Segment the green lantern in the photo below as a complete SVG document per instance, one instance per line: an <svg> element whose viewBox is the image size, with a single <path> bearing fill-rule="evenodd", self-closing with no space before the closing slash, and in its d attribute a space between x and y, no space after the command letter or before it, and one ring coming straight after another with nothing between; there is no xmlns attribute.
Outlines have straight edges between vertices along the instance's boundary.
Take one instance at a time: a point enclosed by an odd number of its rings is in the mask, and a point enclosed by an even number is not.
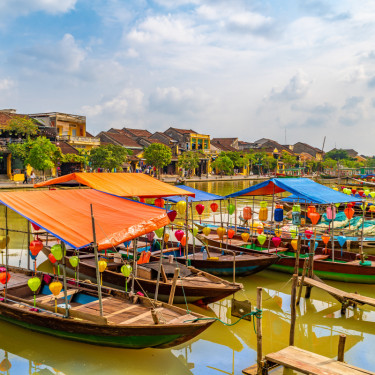
<svg viewBox="0 0 375 375"><path fill-rule="evenodd" d="M195 238L198 233L198 228L195 226L193 226L192 230L191 228L191 233L192 233Z"/></svg>
<svg viewBox="0 0 375 375"><path fill-rule="evenodd" d="M228 214L231 215L235 212L235 206L233 204L229 203L227 207L228 209Z"/></svg>
<svg viewBox="0 0 375 375"><path fill-rule="evenodd" d="M155 235L156 233L157 237L161 238L163 234L164 229L162 228L157 229L155 231Z"/></svg>
<svg viewBox="0 0 375 375"><path fill-rule="evenodd" d="M130 276L132 272L132 268L131 265L127 264L121 267L121 272L125 277L125 290L127 293L127 280L129 276Z"/></svg>
<svg viewBox="0 0 375 375"><path fill-rule="evenodd" d="M41 284L41 280L37 277L33 277L28 280L28 285L31 290L34 294L34 309L36 306L36 298L35 294L38 289L39 288Z"/></svg>
<svg viewBox="0 0 375 375"><path fill-rule="evenodd" d="M267 236L263 234L259 234L257 237L257 239L260 245L262 246L265 242L267 238Z"/></svg>
<svg viewBox="0 0 375 375"><path fill-rule="evenodd" d="M62 260L63 254L62 248L60 244L56 244L51 247L51 252L57 261Z"/></svg>
<svg viewBox="0 0 375 375"><path fill-rule="evenodd" d="M79 263L79 259L78 256L73 256L69 258L69 262L74 269L75 267L75 279L77 279L77 272L76 267L77 267Z"/></svg>

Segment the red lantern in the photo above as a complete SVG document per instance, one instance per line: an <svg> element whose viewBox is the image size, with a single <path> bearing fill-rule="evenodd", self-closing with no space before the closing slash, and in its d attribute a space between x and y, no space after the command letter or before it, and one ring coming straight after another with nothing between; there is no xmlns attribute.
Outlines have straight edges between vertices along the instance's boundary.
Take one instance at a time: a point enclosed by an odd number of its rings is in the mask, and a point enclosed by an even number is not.
<svg viewBox="0 0 375 375"><path fill-rule="evenodd" d="M49 253L48 256L49 259L52 264L56 263L56 259L52 253Z"/></svg>
<svg viewBox="0 0 375 375"><path fill-rule="evenodd" d="M172 223L174 221L177 215L177 213L174 209L173 211L170 211L167 213L168 217Z"/></svg>
<svg viewBox="0 0 375 375"><path fill-rule="evenodd" d="M5 272L1 272L3 273L0 273L0 282L3 284L7 283L10 279L10 277L11 277L9 273Z"/></svg>
<svg viewBox="0 0 375 375"><path fill-rule="evenodd" d="M33 223L31 223L33 228L35 231L39 231L41 228L37 225Z"/></svg>
<svg viewBox="0 0 375 375"><path fill-rule="evenodd" d="M33 256L37 256L40 251L42 250L43 246L43 245L42 241L38 240L33 240L35 241L31 241L29 248Z"/></svg>
<svg viewBox="0 0 375 375"><path fill-rule="evenodd" d="M145 198L141 197L140 200L141 203L145 203Z"/></svg>
<svg viewBox="0 0 375 375"><path fill-rule="evenodd" d="M164 203L165 203L164 199L160 198L156 198L154 202L154 205L161 208L164 207Z"/></svg>
<svg viewBox="0 0 375 375"><path fill-rule="evenodd" d="M246 221L250 220L252 217L252 212L251 207L244 207L243 210L243 219Z"/></svg>
<svg viewBox="0 0 375 375"><path fill-rule="evenodd" d="M236 232L232 229L228 229L228 230L227 234L229 239L232 239L235 233Z"/></svg>
<svg viewBox="0 0 375 375"><path fill-rule="evenodd" d="M175 236L177 240L177 241L181 242L181 241L185 234L184 231L180 230L178 230L175 232Z"/></svg>
<svg viewBox="0 0 375 375"><path fill-rule="evenodd" d="M309 217L313 225L316 225L318 222L320 218L320 214L316 212L311 212Z"/></svg>
<svg viewBox="0 0 375 375"><path fill-rule="evenodd" d="M361 190L357 192L359 193L358 194L362 197L364 196L364 192L365 191Z"/></svg>
<svg viewBox="0 0 375 375"><path fill-rule="evenodd" d="M353 188L354 189L351 189L352 194L355 195L355 194L357 190Z"/></svg>
<svg viewBox="0 0 375 375"><path fill-rule="evenodd" d="M212 211L212 212L216 212L218 209L218 204L216 203L212 203L210 206L210 207Z"/></svg>
<svg viewBox="0 0 375 375"><path fill-rule="evenodd" d="M198 215L202 215L203 212L205 208L206 207L202 204L197 204L195 208L198 214Z"/></svg>
<svg viewBox="0 0 375 375"><path fill-rule="evenodd" d="M316 207L314 206L308 206L307 218L308 216L310 219L310 214L313 213L317 212L316 211Z"/></svg>
<svg viewBox="0 0 375 375"><path fill-rule="evenodd" d="M305 230L305 235L307 239L310 239L312 237L313 233L311 230Z"/></svg>

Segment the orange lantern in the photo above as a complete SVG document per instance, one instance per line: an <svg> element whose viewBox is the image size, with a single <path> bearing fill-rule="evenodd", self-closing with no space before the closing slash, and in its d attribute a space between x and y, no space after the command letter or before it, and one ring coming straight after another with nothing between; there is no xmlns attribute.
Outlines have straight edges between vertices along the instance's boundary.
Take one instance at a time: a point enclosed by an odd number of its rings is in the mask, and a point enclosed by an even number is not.
<svg viewBox="0 0 375 375"><path fill-rule="evenodd" d="M247 242L250 236L250 234L246 232L243 232L241 235L241 237L244 242Z"/></svg>
<svg viewBox="0 0 375 375"><path fill-rule="evenodd" d="M316 212L311 212L309 217L313 225L316 225L318 222L320 218L320 214Z"/></svg>
<svg viewBox="0 0 375 375"><path fill-rule="evenodd" d="M186 244L186 236L184 235L181 239L180 243L182 247L183 245L183 248Z"/></svg>
<svg viewBox="0 0 375 375"><path fill-rule="evenodd" d="M9 283L9 281L11 277L10 273L6 272L1 272L0 275L0 281L2 284L6 284L8 281Z"/></svg>
<svg viewBox="0 0 375 375"><path fill-rule="evenodd" d="M31 241L29 248L31 253L33 256L37 256L42 249L43 249L43 245L42 241L38 240Z"/></svg>
<svg viewBox="0 0 375 375"><path fill-rule="evenodd" d="M236 232L232 229L230 229L228 230L228 234L227 234L229 239L232 239L235 233Z"/></svg>
<svg viewBox="0 0 375 375"><path fill-rule="evenodd" d="M327 253L328 249L327 248L328 243L330 240L330 236L326 235L322 235L321 237L323 242L325 245L324 253Z"/></svg>
<svg viewBox="0 0 375 375"><path fill-rule="evenodd" d="M352 207L348 207L344 209L344 212L348 220L351 220L353 216L355 211L354 210Z"/></svg>
<svg viewBox="0 0 375 375"><path fill-rule="evenodd" d="M154 205L161 208L164 207L165 202L164 199L160 198L156 198L154 202Z"/></svg>
<svg viewBox="0 0 375 375"><path fill-rule="evenodd" d="M252 212L251 207L244 207L243 210L243 219L246 221L251 220L252 216Z"/></svg>
<svg viewBox="0 0 375 375"><path fill-rule="evenodd" d="M257 233L260 234L263 232L263 226L261 225L260 224L257 228Z"/></svg>
<svg viewBox="0 0 375 375"><path fill-rule="evenodd" d="M311 212L312 213L316 213L316 207L314 206L308 206L307 217L311 218L310 217Z"/></svg>

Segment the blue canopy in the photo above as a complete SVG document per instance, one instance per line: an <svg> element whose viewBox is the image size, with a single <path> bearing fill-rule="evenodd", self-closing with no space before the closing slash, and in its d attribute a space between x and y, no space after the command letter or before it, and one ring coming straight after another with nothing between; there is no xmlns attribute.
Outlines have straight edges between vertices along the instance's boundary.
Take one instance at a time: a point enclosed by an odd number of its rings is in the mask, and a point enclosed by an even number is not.
<svg viewBox="0 0 375 375"><path fill-rule="evenodd" d="M195 194L195 198L192 197L188 197L188 202L198 202L203 201L220 200L225 199L225 197L218 195L209 193L184 185L178 185L178 188L180 188L187 191ZM187 198L180 196L173 196L171 197L163 198L169 201L176 203L181 200L185 200Z"/></svg>
<svg viewBox="0 0 375 375"><path fill-rule="evenodd" d="M289 178L285 179L273 178L227 196L228 198L232 197L249 196L270 195L287 191L291 193L295 199L297 199L301 202L311 202L317 204L328 204L354 202L361 202L361 199L339 192L306 178Z"/></svg>

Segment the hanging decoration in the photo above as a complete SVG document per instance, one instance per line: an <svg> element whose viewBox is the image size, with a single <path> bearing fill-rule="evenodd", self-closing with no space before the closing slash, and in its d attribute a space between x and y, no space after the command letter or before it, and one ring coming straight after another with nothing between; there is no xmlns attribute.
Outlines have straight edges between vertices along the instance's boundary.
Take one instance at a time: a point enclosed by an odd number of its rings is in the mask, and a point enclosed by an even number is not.
<svg viewBox="0 0 375 375"><path fill-rule="evenodd" d="M313 233L313 231L309 230L305 230L305 231L304 233L306 238L309 239L312 237Z"/></svg>
<svg viewBox="0 0 375 375"><path fill-rule="evenodd" d="M207 236L211 233L211 229L207 226L203 228L202 231L205 236Z"/></svg>
<svg viewBox="0 0 375 375"><path fill-rule="evenodd" d="M278 248L281 242L281 238L279 237L272 237L272 242L276 249Z"/></svg>
<svg viewBox="0 0 375 375"><path fill-rule="evenodd" d="M375 206L373 203L369 208L369 210L368 210L371 214L371 218L373 218L373 214L375 211Z"/></svg>
<svg viewBox="0 0 375 375"><path fill-rule="evenodd" d="M311 218L310 217L310 214L313 213L317 212L316 211L316 207L311 205L309 207L308 205L307 217Z"/></svg>
<svg viewBox="0 0 375 375"><path fill-rule="evenodd" d="M277 204L275 209L274 212L274 221L278 222L282 222L283 220L283 206L279 204Z"/></svg>
<svg viewBox="0 0 375 375"><path fill-rule="evenodd" d="M290 230L291 237L293 238L297 237L298 233L298 227L296 226L292 226Z"/></svg>
<svg viewBox="0 0 375 375"><path fill-rule="evenodd" d="M174 234L178 242L181 242L181 240L185 233L183 233L185 232L181 230L177 230Z"/></svg>
<svg viewBox="0 0 375 375"><path fill-rule="evenodd" d="M267 202L265 201L261 201L260 203L259 216L259 220L263 222L268 220L268 213Z"/></svg>
<svg viewBox="0 0 375 375"><path fill-rule="evenodd" d="M231 204L233 203L228 203L227 210L228 208L228 214L231 215L235 212L235 205Z"/></svg>
<svg viewBox="0 0 375 375"><path fill-rule="evenodd" d="M0 249L5 249L8 244L9 244L10 237L8 236L0 236Z"/></svg>
<svg viewBox="0 0 375 375"><path fill-rule="evenodd" d="M191 230L190 230L194 237L196 237L198 233L199 230L198 229L194 224Z"/></svg>
<svg viewBox="0 0 375 375"><path fill-rule="evenodd" d="M162 238L164 230L163 227L161 228L159 228L155 230L155 234L156 234L158 238Z"/></svg>
<svg viewBox="0 0 375 375"><path fill-rule="evenodd" d="M186 235L182 235L184 236L182 237L180 243L182 247L185 247L187 242Z"/></svg>
<svg viewBox="0 0 375 375"><path fill-rule="evenodd" d="M301 225L301 208L299 204L294 204L292 208L292 224L297 226Z"/></svg>
<svg viewBox="0 0 375 375"><path fill-rule="evenodd" d="M98 268L100 273L101 279L101 286L102 284L102 273L106 270L107 266L107 262L103 260L99 260L98 263Z"/></svg>
<svg viewBox="0 0 375 375"><path fill-rule="evenodd" d="M61 282L57 281L55 281L51 283L50 282L49 289L54 296L55 302L55 313L57 313L57 297L60 293L62 289L63 286Z"/></svg>
<svg viewBox="0 0 375 375"><path fill-rule="evenodd" d="M344 212L346 216L349 221L349 229L350 231L351 218L352 220L355 211L354 210L351 206L347 205L349 206L344 209Z"/></svg>
<svg viewBox="0 0 375 375"><path fill-rule="evenodd" d="M226 229L223 227L218 227L217 230L217 234L221 240L222 240L225 233L226 233Z"/></svg>
<svg viewBox="0 0 375 375"><path fill-rule="evenodd" d="M262 246L265 242L267 238L267 236L263 234L259 234L257 237L257 239L260 245Z"/></svg>
<svg viewBox="0 0 375 375"><path fill-rule="evenodd" d="M121 273L124 275L125 279L125 290L127 293L127 284L128 278L131 274L132 272L132 268L130 264L126 264L121 267Z"/></svg>
<svg viewBox="0 0 375 375"><path fill-rule="evenodd" d="M2 284L6 284L10 280L11 276L9 272L1 272L0 275L0 281Z"/></svg>
<svg viewBox="0 0 375 375"><path fill-rule="evenodd" d="M327 206L326 213L328 221L329 220L334 220L336 217L336 208L335 206L331 207L333 206Z"/></svg>
<svg viewBox="0 0 375 375"><path fill-rule="evenodd" d="M291 244L294 250L297 251L298 245L298 241L297 239L293 239L291 242Z"/></svg>
<svg viewBox="0 0 375 375"><path fill-rule="evenodd" d="M251 207L246 206L246 207L243 208L243 218L247 223L250 219L251 221L252 215L252 211Z"/></svg>
<svg viewBox="0 0 375 375"><path fill-rule="evenodd" d="M261 224L259 224L257 228L257 232L258 234L262 234L264 229L263 225Z"/></svg>
<svg viewBox="0 0 375 375"><path fill-rule="evenodd" d="M167 212L167 215L170 221L173 223L176 218L177 216L177 212L174 210ZM172 232L173 230L173 224L172 225Z"/></svg>
<svg viewBox="0 0 375 375"><path fill-rule="evenodd" d="M154 202L154 205L158 207L163 208L165 203L164 199L160 198L156 198Z"/></svg>
<svg viewBox="0 0 375 375"><path fill-rule="evenodd" d="M242 234L241 232L241 237L244 242L248 242L248 238L249 240L250 234L247 232L243 232Z"/></svg>
<svg viewBox="0 0 375 375"><path fill-rule="evenodd" d="M217 212L218 208L218 204L214 202L212 203L211 203L210 207L212 212L215 213ZM213 215L214 223L215 226L215 215Z"/></svg>
<svg viewBox="0 0 375 375"><path fill-rule="evenodd" d="M347 238L346 240L346 236L342 235L341 235L337 237L337 240L341 248L341 256L343 256L343 246L345 245Z"/></svg>
<svg viewBox="0 0 375 375"><path fill-rule="evenodd" d="M205 208L206 207L202 204L197 204L195 207L195 208L197 212L200 217L200 224L201 222L201 216Z"/></svg>
<svg viewBox="0 0 375 375"><path fill-rule="evenodd" d="M324 233L321 237L322 240L325 246L324 251L325 255L326 254L328 253L328 249L327 246L330 240L330 236L329 236L325 234Z"/></svg>
<svg viewBox="0 0 375 375"><path fill-rule="evenodd" d="M184 216L186 213L186 201L182 200L176 203L176 211L182 216Z"/></svg>
<svg viewBox="0 0 375 375"><path fill-rule="evenodd" d="M37 277L33 277L28 280L28 285L31 290L34 294L34 309L36 306L36 296L35 294L36 292L39 288L41 284L41 280Z"/></svg>
<svg viewBox="0 0 375 375"><path fill-rule="evenodd" d="M75 279L77 279L77 267L79 263L79 257L74 255L69 258L69 262L74 269L75 269Z"/></svg>

